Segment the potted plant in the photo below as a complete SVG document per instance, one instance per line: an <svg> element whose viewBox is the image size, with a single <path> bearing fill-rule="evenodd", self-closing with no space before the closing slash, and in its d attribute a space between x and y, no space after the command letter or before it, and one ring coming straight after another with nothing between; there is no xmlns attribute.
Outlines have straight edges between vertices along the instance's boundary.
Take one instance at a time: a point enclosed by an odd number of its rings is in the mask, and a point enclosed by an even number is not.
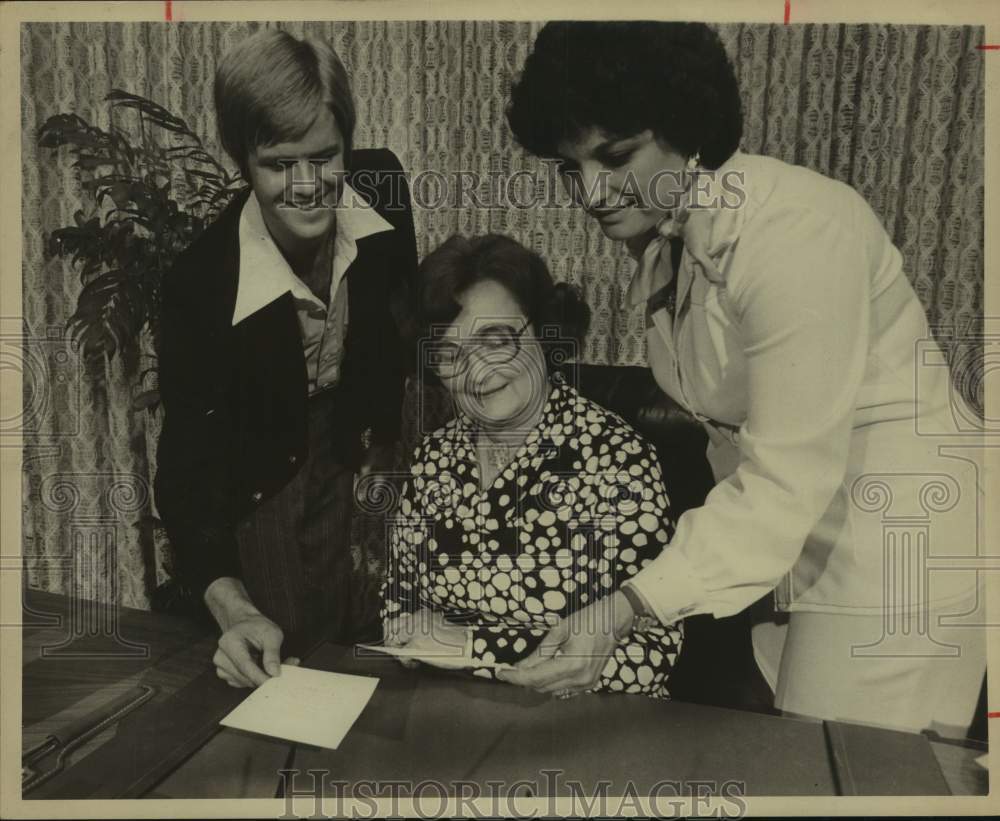
<svg viewBox="0 0 1000 821"><path fill-rule="evenodd" d="M104 98L109 105L111 126L106 130L91 125L76 114L58 114L48 119L39 130L39 145L49 149L69 148L84 191L92 198L93 212L76 211L74 224L53 230L46 239L46 256L68 258L79 268L82 286L74 313L68 324L94 379L104 379L103 361L128 352L143 356L149 364L139 372L139 387L149 386L135 397L136 408L156 408L159 398L155 385L156 358L159 342L158 303L162 278L177 254L193 241L244 184L240 175L231 173L205 149L201 140L182 119L147 99L115 88ZM140 350L142 332L148 327L152 350Z"/></svg>
<svg viewBox="0 0 1000 821"><path fill-rule="evenodd" d="M244 184L240 175L231 173L205 149L201 140L182 119L151 100L114 88L105 98L110 113L108 129L96 127L74 113L50 116L37 135L41 146L54 150L66 148L73 158L80 184L92 208L75 212L74 224L58 228L46 236L46 258L68 258L79 271L82 286L74 312L68 322L72 338L79 346L89 377L100 384L106 378L106 364L117 356L139 364L132 408L148 411L154 429L158 423L157 355L159 347L159 298L162 279L179 253L191 244ZM151 600L154 609L204 615L194 603L186 601L178 585L168 582L156 588ZM163 535L159 519L147 514L137 522L142 543L153 545ZM163 563L168 576L172 575L169 559Z"/></svg>

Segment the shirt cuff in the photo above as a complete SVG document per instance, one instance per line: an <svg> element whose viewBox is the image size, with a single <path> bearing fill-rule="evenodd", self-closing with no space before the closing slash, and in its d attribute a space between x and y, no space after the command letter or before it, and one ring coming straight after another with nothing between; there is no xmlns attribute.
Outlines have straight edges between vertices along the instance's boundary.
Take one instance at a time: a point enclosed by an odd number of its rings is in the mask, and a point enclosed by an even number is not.
<svg viewBox="0 0 1000 821"><path fill-rule="evenodd" d="M678 550L667 548L654 561L625 583L642 598L651 613L664 625L669 625L685 617L702 611L707 612L705 605L708 593L695 575L686 557Z"/></svg>

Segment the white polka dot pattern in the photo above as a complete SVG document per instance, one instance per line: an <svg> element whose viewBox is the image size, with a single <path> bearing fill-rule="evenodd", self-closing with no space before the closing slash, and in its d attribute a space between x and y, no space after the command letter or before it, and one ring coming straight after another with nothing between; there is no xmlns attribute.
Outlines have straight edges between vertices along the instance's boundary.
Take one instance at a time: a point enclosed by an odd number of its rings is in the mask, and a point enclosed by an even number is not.
<svg viewBox="0 0 1000 821"><path fill-rule="evenodd" d="M409 478L392 522L383 599L383 619L424 607L442 611L452 620L473 628L473 653L477 659L513 663L527 656L543 638L552 616L564 617L613 592L666 546L674 528L655 450L619 417L584 398L562 382L554 384L539 425L529 433L522 448L489 488L481 490L472 422L460 416L425 438L415 453ZM594 689L669 697L666 683L682 643L682 627L678 624L633 634L613 651ZM492 678L492 669L477 668L473 674Z"/></svg>

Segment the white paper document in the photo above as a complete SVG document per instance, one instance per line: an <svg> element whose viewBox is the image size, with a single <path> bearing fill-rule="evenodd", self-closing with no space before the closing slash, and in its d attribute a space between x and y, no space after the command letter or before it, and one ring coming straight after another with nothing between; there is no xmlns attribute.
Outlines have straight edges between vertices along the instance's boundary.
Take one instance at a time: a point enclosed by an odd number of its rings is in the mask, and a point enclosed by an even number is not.
<svg viewBox="0 0 1000 821"><path fill-rule="evenodd" d="M255 690L219 723L225 726L331 749L336 749L370 700L378 683L379 678L333 673L282 664L280 676L271 678Z"/></svg>
<svg viewBox="0 0 1000 821"><path fill-rule="evenodd" d="M454 655L443 651L431 654L424 650L415 650L404 647L398 647L379 645L358 644L357 647L363 650L374 651L396 657L416 660L431 665L447 669L488 668L497 670L510 668L511 665L504 663L482 661L473 657L462 655L457 649Z"/></svg>

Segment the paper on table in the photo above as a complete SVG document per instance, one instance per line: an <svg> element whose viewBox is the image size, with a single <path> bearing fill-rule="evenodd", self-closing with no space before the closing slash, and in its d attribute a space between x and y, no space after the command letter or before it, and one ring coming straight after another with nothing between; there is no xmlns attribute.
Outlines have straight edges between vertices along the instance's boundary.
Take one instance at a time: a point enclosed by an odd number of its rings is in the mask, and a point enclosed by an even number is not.
<svg viewBox="0 0 1000 821"><path fill-rule="evenodd" d="M337 748L370 699L378 683L378 678L327 672L282 664L280 676L271 678L255 690L219 723L226 726L331 749Z"/></svg>
<svg viewBox="0 0 1000 821"><path fill-rule="evenodd" d="M414 659L431 665L447 669L488 668L497 670L510 668L511 664L495 662L488 662L460 654L453 655L443 654L427 654L426 650L414 650L403 647L396 647L380 645L357 644L358 648L374 651L400 658Z"/></svg>

